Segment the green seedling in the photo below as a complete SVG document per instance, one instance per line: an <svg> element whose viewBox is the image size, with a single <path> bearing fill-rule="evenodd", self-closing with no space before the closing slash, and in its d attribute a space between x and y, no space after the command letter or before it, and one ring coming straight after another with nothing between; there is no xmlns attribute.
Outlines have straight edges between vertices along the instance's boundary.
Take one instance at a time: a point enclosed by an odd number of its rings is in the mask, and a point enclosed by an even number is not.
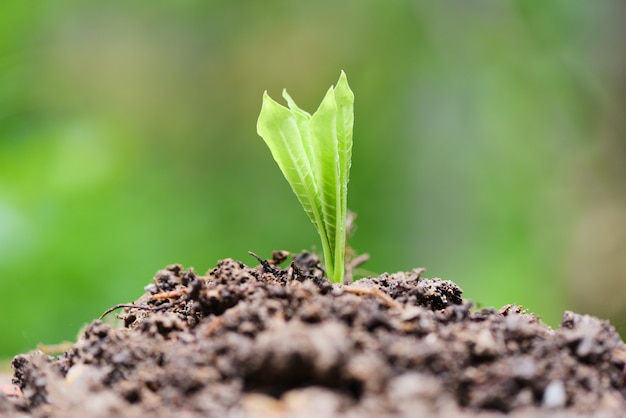
<svg viewBox="0 0 626 418"><path fill-rule="evenodd" d="M352 151L353 111L354 95L349 86L343 70L335 88L331 86L315 113L312 115L299 108L291 97L283 89L283 96L287 103L288 108L274 101L265 91L262 107L257 124L257 132L264 140L281 170L304 209L319 233L322 244L326 274L333 282L342 283L344 275L345 265L347 206L347 191Z"/></svg>

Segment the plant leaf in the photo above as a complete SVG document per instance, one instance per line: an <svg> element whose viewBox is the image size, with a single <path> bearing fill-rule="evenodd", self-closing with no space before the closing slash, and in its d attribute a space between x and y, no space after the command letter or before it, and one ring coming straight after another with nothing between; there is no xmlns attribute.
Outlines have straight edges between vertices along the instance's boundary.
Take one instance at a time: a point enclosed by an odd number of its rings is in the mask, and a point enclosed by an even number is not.
<svg viewBox="0 0 626 418"><path fill-rule="evenodd" d="M346 245L347 195L347 187L349 180L349 174L351 166L353 135L354 113L354 95L348 84L346 74L342 71L335 90L335 99L337 106L337 136L338 168L339 181L340 189L339 193L340 199L338 204L340 210L338 217L342 220L336 233L335 263L342 266L344 265L345 250ZM342 279L343 277L343 267L342 269Z"/></svg>
<svg viewBox="0 0 626 418"><path fill-rule="evenodd" d="M304 141L310 142L309 136L308 122L304 122L290 110L276 102L265 92L263 98L263 103L257 124L257 131L264 139L278 165L307 214L317 228L323 225L319 198L309 159L305 150Z"/></svg>
<svg viewBox="0 0 626 418"><path fill-rule="evenodd" d="M337 274L335 259L336 239L338 227L340 220L340 194L337 135L337 108L335 100L334 90L331 86L317 110L311 118L310 128L313 151L313 158L311 164L319 194L325 231L329 244L329 250L332 255L330 260L326 260L326 269L331 271L335 279Z"/></svg>

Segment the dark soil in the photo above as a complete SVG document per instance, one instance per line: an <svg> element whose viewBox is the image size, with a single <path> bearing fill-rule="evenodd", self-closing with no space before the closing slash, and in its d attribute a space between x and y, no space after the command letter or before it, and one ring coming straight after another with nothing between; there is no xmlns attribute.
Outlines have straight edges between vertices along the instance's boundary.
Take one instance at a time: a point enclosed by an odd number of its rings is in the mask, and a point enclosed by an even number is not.
<svg viewBox="0 0 626 418"><path fill-rule="evenodd" d="M237 417L455 417L496 416L506 413L515 417L572 416L626 417L626 346L609 322L565 311L561 327L555 331L515 305L475 311L454 282L420 278L420 270L361 280L349 286L332 285L323 277L316 257L303 252L285 269L270 261L253 268L229 259L222 261L204 277L175 264L159 272L140 300L126 306L119 316L125 326L116 328L97 320L87 326L81 338L66 352L55 359L40 352L18 356L13 360L15 393L6 388L0 395L0 415L10 417Z"/></svg>

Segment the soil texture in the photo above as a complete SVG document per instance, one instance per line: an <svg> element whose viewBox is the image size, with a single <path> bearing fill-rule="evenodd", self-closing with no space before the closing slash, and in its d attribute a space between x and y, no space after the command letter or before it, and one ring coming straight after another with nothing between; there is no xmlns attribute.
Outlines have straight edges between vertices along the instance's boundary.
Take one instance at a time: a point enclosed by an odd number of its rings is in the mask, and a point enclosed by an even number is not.
<svg viewBox="0 0 626 418"><path fill-rule="evenodd" d="M138 301L121 307L119 328L97 320L88 325L77 342L56 358L39 352L15 356L13 383L0 391L0 416L13 417L217 417L493 417L504 415L519 417L626 417L626 346L609 322L565 311L561 326L554 330L517 306L478 310L462 297L462 290L451 281L421 278L422 269L362 279L350 285L333 285L324 277L317 258L309 253L297 254L286 268L278 267L283 255L277 252L274 258L252 268L231 259L223 260L203 277L174 264L159 272Z"/></svg>

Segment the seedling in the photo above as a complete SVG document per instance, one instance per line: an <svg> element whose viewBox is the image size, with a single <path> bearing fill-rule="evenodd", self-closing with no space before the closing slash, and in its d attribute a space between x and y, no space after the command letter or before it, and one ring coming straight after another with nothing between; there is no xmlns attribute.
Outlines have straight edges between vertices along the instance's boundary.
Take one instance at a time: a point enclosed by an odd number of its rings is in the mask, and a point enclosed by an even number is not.
<svg viewBox="0 0 626 418"><path fill-rule="evenodd" d="M321 238L326 274L333 282L342 283L344 275L345 265L347 206L347 187L351 162L352 149L353 113L354 94L349 87L345 73L342 71L336 87L331 86L315 113L312 115L299 108L284 89L282 95L287 102L288 108L274 101L265 91L262 107L257 124L257 132L264 140L281 170L304 209L316 228Z"/></svg>

